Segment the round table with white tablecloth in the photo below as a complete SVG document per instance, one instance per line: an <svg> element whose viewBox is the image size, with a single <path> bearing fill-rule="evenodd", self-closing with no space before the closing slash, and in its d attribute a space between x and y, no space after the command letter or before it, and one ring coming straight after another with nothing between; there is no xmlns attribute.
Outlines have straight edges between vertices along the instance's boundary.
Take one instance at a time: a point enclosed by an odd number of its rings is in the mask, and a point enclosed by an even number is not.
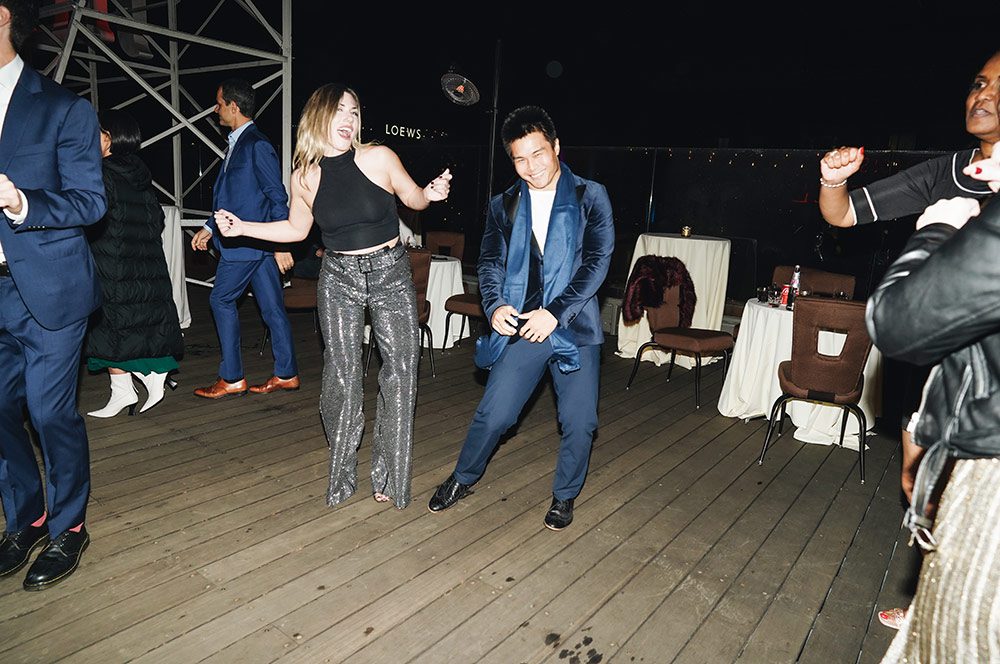
<svg viewBox="0 0 1000 664"><path fill-rule="evenodd" d="M697 300L690 327L714 330L721 329L728 279L730 248L730 239L695 235L684 237L680 234L662 233L642 233L637 240L629 268L630 275L635 264L641 256L652 255L677 257L686 266L694 285ZM639 347L652 338L645 316L636 323L626 326L622 320L618 320L618 357L634 358ZM657 366L669 360L669 353L650 349L643 354L643 360L654 362ZM676 364L688 368L693 367L693 358L677 355ZM712 362L718 358L703 358L703 365Z"/></svg>
<svg viewBox="0 0 1000 664"><path fill-rule="evenodd" d="M462 278L462 263L458 258L434 254L432 258L428 283L427 299L431 306L428 324L431 329L434 339L434 346L438 349L443 348L451 348L460 338L460 327L455 319L449 329L448 339L444 339L445 318L447 313L444 308L445 301L453 295L464 293L464 286ZM466 325L464 336L468 336L470 326Z"/></svg>
<svg viewBox="0 0 1000 664"><path fill-rule="evenodd" d="M721 415L746 419L762 416L768 417L773 404L782 394L778 379L778 365L791 357L793 312L782 306L774 307L751 298L746 304L741 321L739 334L719 399L718 408ZM794 399L787 404L786 413L797 428L793 437L800 441L827 445L838 444L843 409ZM864 372L864 385L859 405L865 415L869 429L873 426L881 408L882 358L877 348L872 347ZM818 348L823 354L837 355L844 344L844 335L820 330ZM858 450L858 424L854 416L849 416L843 446Z"/></svg>

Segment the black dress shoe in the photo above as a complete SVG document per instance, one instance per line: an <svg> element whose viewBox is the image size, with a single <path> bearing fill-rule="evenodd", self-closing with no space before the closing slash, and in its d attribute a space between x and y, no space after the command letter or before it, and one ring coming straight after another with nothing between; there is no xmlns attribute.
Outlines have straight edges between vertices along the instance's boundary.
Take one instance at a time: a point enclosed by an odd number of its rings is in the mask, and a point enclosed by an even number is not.
<svg viewBox="0 0 1000 664"><path fill-rule="evenodd" d="M545 517L544 522L545 526L550 529L556 531L561 530L570 525L573 519L573 507L574 499L560 500L554 497L552 503Z"/></svg>
<svg viewBox="0 0 1000 664"><path fill-rule="evenodd" d="M83 552L89 544L89 536L84 526L78 533L68 530L51 542L46 547L39 555L29 569L23 584L24 589L31 591L42 590L51 586L72 574L79 564Z"/></svg>
<svg viewBox="0 0 1000 664"><path fill-rule="evenodd" d="M5 533L0 541L0 578L14 573L21 569L28 561L33 550L37 547L48 543L49 539L47 525L43 523L40 527L30 526L19 531Z"/></svg>
<svg viewBox="0 0 1000 664"><path fill-rule="evenodd" d="M459 483L453 473L446 481L439 486L429 501L428 508L431 512L438 512L449 508L462 498L472 493L470 486Z"/></svg>

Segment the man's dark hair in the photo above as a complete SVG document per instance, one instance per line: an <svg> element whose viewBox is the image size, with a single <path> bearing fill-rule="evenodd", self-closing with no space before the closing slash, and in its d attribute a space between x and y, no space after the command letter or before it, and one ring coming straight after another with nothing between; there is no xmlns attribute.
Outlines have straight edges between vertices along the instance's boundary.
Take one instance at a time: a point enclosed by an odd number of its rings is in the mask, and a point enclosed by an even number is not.
<svg viewBox="0 0 1000 664"><path fill-rule="evenodd" d="M220 86L222 90L222 99L227 103L235 102L239 108L241 114L250 119L253 119L256 109L256 99L255 92L251 84L247 80L239 78L230 78L223 81Z"/></svg>
<svg viewBox="0 0 1000 664"><path fill-rule="evenodd" d="M501 130L501 138L503 146L508 155L511 156L511 144L515 141L534 132L541 132L549 143L554 147L557 136L553 121L545 110L537 106L522 106L509 113L503 123Z"/></svg>
<svg viewBox="0 0 1000 664"><path fill-rule="evenodd" d="M111 153L120 156L137 153L141 145L141 132L138 122L127 112L119 110L107 110L99 113L99 123L102 131L107 132L111 139Z"/></svg>
<svg viewBox="0 0 1000 664"><path fill-rule="evenodd" d="M21 51L22 46L37 26L39 15L39 4L37 0L0 0L0 6L6 7L11 15L10 33L12 45L17 52Z"/></svg>

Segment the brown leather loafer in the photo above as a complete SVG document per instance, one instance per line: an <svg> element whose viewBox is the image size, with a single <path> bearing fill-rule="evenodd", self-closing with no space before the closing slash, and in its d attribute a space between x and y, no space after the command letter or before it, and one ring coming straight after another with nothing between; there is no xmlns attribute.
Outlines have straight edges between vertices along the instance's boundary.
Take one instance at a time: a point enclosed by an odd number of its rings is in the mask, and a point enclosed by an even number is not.
<svg viewBox="0 0 1000 664"><path fill-rule="evenodd" d="M248 388L247 380L243 379L234 383L229 383L220 378L212 385L207 387L195 389L193 393L197 396L210 399L219 399L227 396L240 395L246 395Z"/></svg>
<svg viewBox="0 0 1000 664"><path fill-rule="evenodd" d="M297 390L300 386L300 381L297 375L290 378L283 379L273 375L269 380L262 384L250 386L248 391L259 394L268 394L280 390Z"/></svg>

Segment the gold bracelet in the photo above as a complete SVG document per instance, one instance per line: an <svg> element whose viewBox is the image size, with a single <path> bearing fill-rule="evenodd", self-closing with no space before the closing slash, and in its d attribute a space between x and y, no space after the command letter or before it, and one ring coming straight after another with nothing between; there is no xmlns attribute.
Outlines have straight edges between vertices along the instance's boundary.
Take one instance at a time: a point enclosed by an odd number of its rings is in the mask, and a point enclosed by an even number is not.
<svg viewBox="0 0 1000 664"><path fill-rule="evenodd" d="M819 181L822 186L828 188L837 188L845 186L847 183L846 179L837 184L830 184L825 181L821 176Z"/></svg>

